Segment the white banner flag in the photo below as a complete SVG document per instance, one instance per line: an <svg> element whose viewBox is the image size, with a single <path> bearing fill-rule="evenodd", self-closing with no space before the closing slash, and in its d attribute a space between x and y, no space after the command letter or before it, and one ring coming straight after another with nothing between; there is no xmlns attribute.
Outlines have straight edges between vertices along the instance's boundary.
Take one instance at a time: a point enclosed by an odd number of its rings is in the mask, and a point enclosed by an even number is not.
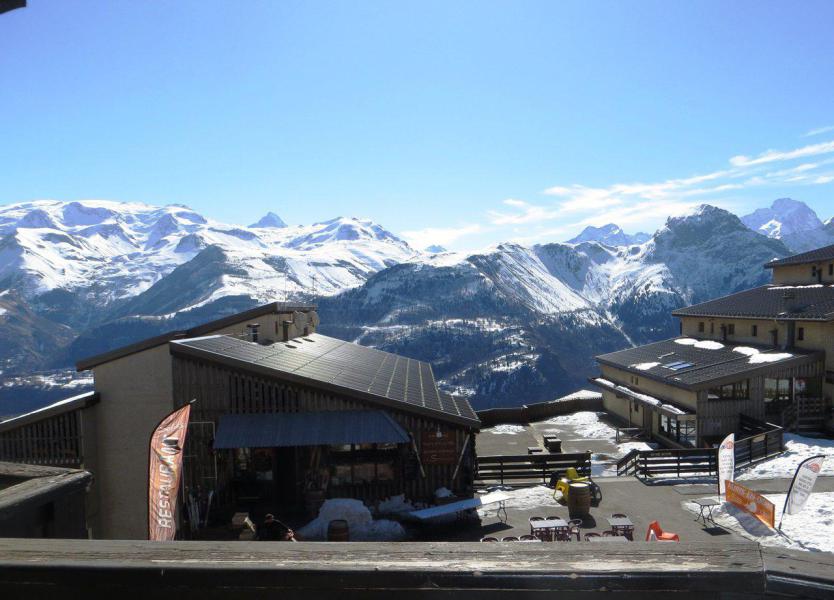
<svg viewBox="0 0 834 600"><path fill-rule="evenodd" d="M718 450L718 467L719 489L719 494L725 494L725 480L734 481L735 452L734 451L734 434L730 433L721 443Z"/></svg>
<svg viewBox="0 0 834 600"><path fill-rule="evenodd" d="M824 462L824 456L816 456L806 460L798 466L793 482L786 499L784 514L794 515L801 512L811 493Z"/></svg>

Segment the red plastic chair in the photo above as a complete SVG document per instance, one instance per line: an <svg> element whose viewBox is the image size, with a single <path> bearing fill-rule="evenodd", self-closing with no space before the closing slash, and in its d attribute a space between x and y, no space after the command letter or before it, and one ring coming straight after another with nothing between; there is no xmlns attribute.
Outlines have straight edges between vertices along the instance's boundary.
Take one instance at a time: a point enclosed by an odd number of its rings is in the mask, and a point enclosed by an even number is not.
<svg viewBox="0 0 834 600"><path fill-rule="evenodd" d="M652 521L649 525L646 536L646 541L649 541L653 531L658 541L669 542L680 542L679 534L668 532L664 532L657 521Z"/></svg>

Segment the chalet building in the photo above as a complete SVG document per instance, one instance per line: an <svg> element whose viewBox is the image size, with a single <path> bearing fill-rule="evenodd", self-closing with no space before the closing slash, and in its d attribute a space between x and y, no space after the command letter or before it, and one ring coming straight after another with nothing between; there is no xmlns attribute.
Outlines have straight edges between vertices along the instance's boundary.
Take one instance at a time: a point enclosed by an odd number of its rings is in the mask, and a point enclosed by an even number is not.
<svg viewBox="0 0 834 600"><path fill-rule="evenodd" d="M238 510L312 514L326 497L354 497L372 503L400 492L415 500L428 500L441 485L460 495L471 495L474 466L474 435L480 424L468 402L439 392L429 364L316 334L319 321L315 307L274 303L191 329L169 333L78 362L77 369L93 371L95 390L0 424L0 460L86 469L95 477L86 504L91 537L141 539L147 537L147 482L149 439L156 425L170 412L194 399L184 455L183 497L205 502L209 494L216 514L232 514Z"/></svg>
<svg viewBox="0 0 834 600"><path fill-rule="evenodd" d="M633 426L643 428L653 439L672 447L709 446L739 428L740 415L794 429L821 430L830 417L834 387L834 245L767 263L764 267L772 270L772 283L672 312L680 319L681 337L598 356L601 376L591 380L602 389L604 407Z"/></svg>

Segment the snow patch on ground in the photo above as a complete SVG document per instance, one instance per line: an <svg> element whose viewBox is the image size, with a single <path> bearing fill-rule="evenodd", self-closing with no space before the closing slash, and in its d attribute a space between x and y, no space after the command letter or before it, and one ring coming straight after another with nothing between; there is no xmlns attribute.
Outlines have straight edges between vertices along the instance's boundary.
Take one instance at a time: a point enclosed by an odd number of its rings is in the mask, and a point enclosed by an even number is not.
<svg viewBox="0 0 834 600"><path fill-rule="evenodd" d="M745 480L779 478L792 478L798 465L805 459L818 455L823 455L827 457L823 464L823 468L819 475L834 475L834 440L822 438L814 438L788 433L784 433L784 439L785 451L780 455L753 466L737 477L738 480Z"/></svg>
<svg viewBox="0 0 834 600"><path fill-rule="evenodd" d="M812 493L806 505L801 513L796 515L786 515L782 525L784 536L767 526L752 515L729 503L724 503L713 510L713 517L717 524L742 536L766 546L774 546L802 550L811 550L834 552L834 492ZM786 496L785 494L768 494L764 496L775 505L775 524L779 523ZM683 502L684 508L696 514L701 510L693 502Z"/></svg>
<svg viewBox="0 0 834 600"><path fill-rule="evenodd" d="M300 538L304 540L326 540L328 526L332 520L347 520L349 531L349 540L354 541L397 541L405 538L405 532L402 526L397 522L388 520L374 520L368 508L359 500L343 498L326 500L320 509L318 517L301 528L298 532Z"/></svg>
<svg viewBox="0 0 834 600"><path fill-rule="evenodd" d="M543 485L502 492L509 496L509 499L505 501L505 507L509 510L528 510L537 508L541 508L544 510L561 508L561 506L553 497L553 490ZM494 514L496 508L488 506L478 510L478 514L482 518L490 514ZM554 513L548 513L541 516L547 516Z"/></svg>
<svg viewBox="0 0 834 600"><path fill-rule="evenodd" d="M502 434L511 435L515 435L521 433L525 430L525 427L520 425L502 424L486 430L484 431L487 432L500 435Z"/></svg>
<svg viewBox="0 0 834 600"><path fill-rule="evenodd" d="M557 416L546 421L545 423L554 425L571 426L578 435L586 438L599 439L615 439L616 432L611 426L599 420L599 415L604 413L599 413L587 411L583 411L567 415Z"/></svg>

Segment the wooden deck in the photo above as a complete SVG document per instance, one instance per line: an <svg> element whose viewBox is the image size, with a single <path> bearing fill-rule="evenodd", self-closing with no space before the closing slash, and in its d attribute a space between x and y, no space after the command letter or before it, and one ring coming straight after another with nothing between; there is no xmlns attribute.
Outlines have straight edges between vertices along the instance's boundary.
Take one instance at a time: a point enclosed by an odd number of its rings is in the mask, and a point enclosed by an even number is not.
<svg viewBox="0 0 834 600"><path fill-rule="evenodd" d="M614 591L619 599L680 598L776 598L783 594L802 594L810 598L830 598L834 574L834 555L762 550L757 545L732 543L698 544L635 543L626 545L574 543L561 545L492 543L256 543L32 540L4 539L0 541L0 594L4 598L68 598L117 594L120 599L174 594L182 598L263 598L271 594L285 598L399 598L493 598L513 596L528 598L593 598Z"/></svg>

